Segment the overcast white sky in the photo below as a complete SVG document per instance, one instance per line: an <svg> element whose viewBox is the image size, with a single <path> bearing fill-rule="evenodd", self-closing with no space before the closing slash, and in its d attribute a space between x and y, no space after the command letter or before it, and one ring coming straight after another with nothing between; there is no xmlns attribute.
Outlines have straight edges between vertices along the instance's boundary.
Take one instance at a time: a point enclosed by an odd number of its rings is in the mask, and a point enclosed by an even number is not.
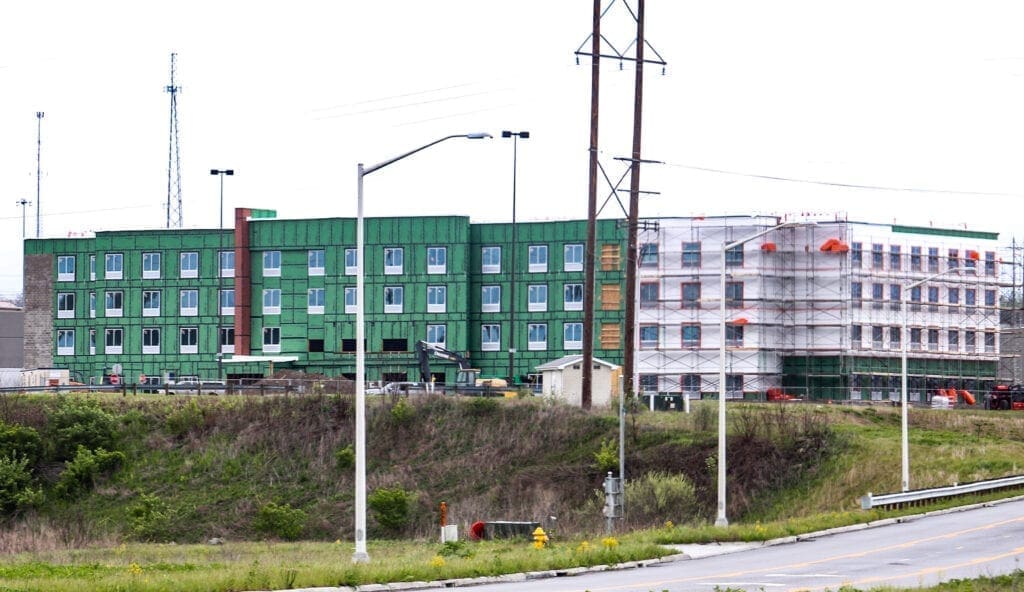
<svg viewBox="0 0 1024 592"><path fill-rule="evenodd" d="M28 233L35 236L37 111L42 111L41 227L44 238L108 229L157 228L166 226L170 53L177 53L184 226L213 228L218 224L218 182L210 168L234 168L236 176L225 179L225 209L242 206L278 209L279 217L355 216L356 163L374 164L448 134L487 130L496 140L448 142L366 177L367 215L467 214L476 222L511 218L512 143L498 138L502 129L531 131L531 139L519 142L517 216L520 220L582 218L586 215L590 88L589 59L572 55L590 33L591 0L419 0L244 2L37 1L0 5L0 295L20 292L22 208L15 202L28 198ZM669 64L645 69L643 157L666 163L643 167L641 189L661 194L642 199L641 216L743 213L840 213L854 220L954 227L1000 232L1008 244L1024 214L1024 37L1019 33L1024 7L1013 1L717 1L647 0L647 40ZM633 66L602 62L601 162L616 180L631 149ZM602 23L607 38L622 49L636 32L621 0L616 1ZM610 205L604 215L622 215Z"/></svg>

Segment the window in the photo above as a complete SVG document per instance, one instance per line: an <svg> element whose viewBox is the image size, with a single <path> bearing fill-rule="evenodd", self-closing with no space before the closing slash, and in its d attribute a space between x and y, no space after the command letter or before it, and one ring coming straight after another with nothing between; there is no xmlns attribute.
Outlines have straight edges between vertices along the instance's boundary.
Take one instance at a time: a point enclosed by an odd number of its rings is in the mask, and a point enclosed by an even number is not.
<svg viewBox="0 0 1024 592"><path fill-rule="evenodd" d="M949 311L950 313L954 313L959 311L960 298L960 292L958 288L950 287L947 291L949 306L950 304Z"/></svg>
<svg viewBox="0 0 1024 592"><path fill-rule="evenodd" d="M160 354L160 328L143 328L142 333L142 354Z"/></svg>
<svg viewBox="0 0 1024 592"><path fill-rule="evenodd" d="M384 289L384 313L403 313L403 295L404 297L403 287L399 286L386 286Z"/></svg>
<svg viewBox="0 0 1024 592"><path fill-rule="evenodd" d="M727 308L742 308L744 297L744 286L743 282L728 282L726 285L726 293L725 295Z"/></svg>
<svg viewBox="0 0 1024 592"><path fill-rule="evenodd" d="M700 303L701 291L699 283L683 283L681 286L681 308L686 309L696 309L700 308ZM654 284L656 288L658 284Z"/></svg>
<svg viewBox="0 0 1024 592"><path fill-rule="evenodd" d="M119 328L109 328L105 330L105 341L104 354L123 354L123 329Z"/></svg>
<svg viewBox="0 0 1024 592"><path fill-rule="evenodd" d="M234 353L234 344L235 332L234 327L219 327L219 344L221 353Z"/></svg>
<svg viewBox="0 0 1024 592"><path fill-rule="evenodd" d="M281 313L281 289L264 289L262 295L262 313L265 315L277 315Z"/></svg>
<svg viewBox="0 0 1024 592"><path fill-rule="evenodd" d="M62 329L57 331L57 355L74 355L75 343L75 331L72 329Z"/></svg>
<svg viewBox="0 0 1024 592"><path fill-rule="evenodd" d="M938 351L939 335L939 329L928 329L927 333L928 339L928 350L933 351Z"/></svg>
<svg viewBox="0 0 1024 592"><path fill-rule="evenodd" d="M682 242L682 267L699 268L701 265L701 242Z"/></svg>
<svg viewBox="0 0 1024 592"><path fill-rule="evenodd" d="M930 286L927 290L928 300L929 306L929 310L934 312L938 310L939 294L939 287Z"/></svg>
<svg viewBox="0 0 1024 592"><path fill-rule="evenodd" d="M988 307L995 307L997 302L996 295L996 290L990 290L986 289L984 293L984 298L985 300L984 305Z"/></svg>
<svg viewBox="0 0 1024 592"><path fill-rule="evenodd" d="M901 331L900 327L894 326L889 327L889 340L890 344L889 345L890 349L899 349L901 346Z"/></svg>
<svg viewBox="0 0 1024 592"><path fill-rule="evenodd" d="M107 291L105 294L105 317L123 317L123 292L119 291Z"/></svg>
<svg viewBox="0 0 1024 592"><path fill-rule="evenodd" d="M219 254L219 259L220 277L225 278L234 277L235 273L235 255L234 251L221 251Z"/></svg>
<svg viewBox="0 0 1024 592"><path fill-rule="evenodd" d="M184 354L194 354L198 353L198 327L182 327L179 332L179 353Z"/></svg>
<svg viewBox="0 0 1024 592"><path fill-rule="evenodd" d="M890 284L889 291L890 309L895 310L899 310L902 297L902 286L899 284Z"/></svg>
<svg viewBox="0 0 1024 592"><path fill-rule="evenodd" d="M969 308L973 310L977 305L976 290L975 288L965 288L964 299L964 304Z"/></svg>
<svg viewBox="0 0 1024 592"><path fill-rule="evenodd" d="M851 344L852 348L856 349L860 349L863 345L863 327L860 325L851 325L850 330L850 334Z"/></svg>
<svg viewBox="0 0 1024 592"><path fill-rule="evenodd" d="M742 244L725 251L725 265L728 267L741 267L744 262L744 253L743 246Z"/></svg>
<svg viewBox="0 0 1024 592"><path fill-rule="evenodd" d="M89 265L90 281L96 281L96 255L89 255Z"/></svg>
<svg viewBox="0 0 1024 592"><path fill-rule="evenodd" d="M744 343L744 325L729 323L726 327L725 337L727 346L732 347L742 347Z"/></svg>
<svg viewBox="0 0 1024 592"><path fill-rule="evenodd" d="M958 249L948 249L947 266L948 269L955 269L959 267L959 254Z"/></svg>
<svg viewBox="0 0 1024 592"><path fill-rule="evenodd" d="M621 326L616 323L602 323L600 327L599 340L601 349L612 350L616 350L621 348Z"/></svg>
<svg viewBox="0 0 1024 592"><path fill-rule="evenodd" d="M959 331L952 329L947 332L947 337L948 351L953 352L959 352Z"/></svg>
<svg viewBox="0 0 1024 592"><path fill-rule="evenodd" d="M921 350L922 344L922 330L919 328L911 328L910 331L910 338L909 349L918 351Z"/></svg>
<svg viewBox="0 0 1024 592"><path fill-rule="evenodd" d="M96 329L89 329L89 355L95 355L96 351Z"/></svg>
<svg viewBox="0 0 1024 592"><path fill-rule="evenodd" d="M180 278L198 278L199 259L198 252L180 252Z"/></svg>
<svg viewBox="0 0 1024 592"><path fill-rule="evenodd" d="M938 247L929 247L928 250L927 263L929 272L938 272L939 262Z"/></svg>
<svg viewBox="0 0 1024 592"><path fill-rule="evenodd" d="M74 318L75 316L75 293L58 293L57 298L57 318L61 319Z"/></svg>
<svg viewBox="0 0 1024 592"><path fill-rule="evenodd" d="M922 251L920 246L911 246L910 267L912 271L921 271L922 267Z"/></svg>
<svg viewBox="0 0 1024 592"><path fill-rule="evenodd" d="M984 255L984 263L985 275L990 276L996 276L996 256L995 252L987 251Z"/></svg>
<svg viewBox="0 0 1024 592"><path fill-rule="evenodd" d="M860 282L851 282L851 302L853 308L862 308L863 292L863 284Z"/></svg>
<svg viewBox="0 0 1024 592"><path fill-rule="evenodd" d="M96 312L97 298L95 292L89 292L89 314L90 318L96 318Z"/></svg>
<svg viewBox="0 0 1024 592"><path fill-rule="evenodd" d="M399 275L403 273L404 259L404 252L402 248L386 247L384 250L384 275Z"/></svg>
<svg viewBox="0 0 1024 592"><path fill-rule="evenodd" d="M658 393L658 375L654 374L641 374L639 377L639 382L638 387L641 393L650 394Z"/></svg>
<svg viewBox="0 0 1024 592"><path fill-rule="evenodd" d="M583 343L583 324L578 322L566 322L563 327L563 348L566 350L581 350Z"/></svg>
<svg viewBox="0 0 1024 592"><path fill-rule="evenodd" d="M964 265L965 269L976 270L977 260L979 256L977 251L971 250L966 250L964 256Z"/></svg>
<svg viewBox="0 0 1024 592"><path fill-rule="evenodd" d="M884 269L884 259L883 244L872 244L872 269Z"/></svg>
<svg viewBox="0 0 1024 592"><path fill-rule="evenodd" d="M432 324L426 326L426 340L428 343L444 347L446 342L446 325L440 324Z"/></svg>
<svg viewBox="0 0 1024 592"><path fill-rule="evenodd" d="M564 311L579 311L583 310L583 284L572 283L574 284L564 284Z"/></svg>
<svg viewBox="0 0 1024 592"><path fill-rule="evenodd" d="M644 243L640 245L640 267L656 268L658 265L658 243Z"/></svg>
<svg viewBox="0 0 1024 592"><path fill-rule="evenodd" d="M325 288L310 288L307 293L307 313L313 315L320 315L324 314L325 308Z"/></svg>
<svg viewBox="0 0 1024 592"><path fill-rule="evenodd" d="M345 275L357 275L358 271L358 252L356 248L346 248L344 252L345 260Z"/></svg>
<svg viewBox="0 0 1024 592"><path fill-rule="evenodd" d="M743 375L735 374L728 374L726 377L726 389L727 397L732 398L743 398Z"/></svg>
<svg viewBox="0 0 1024 592"><path fill-rule="evenodd" d="M446 286L427 286L427 312L436 313L442 313L446 312Z"/></svg>
<svg viewBox="0 0 1024 592"><path fill-rule="evenodd" d="M976 331L970 330L966 330L964 333L964 341L965 351L968 353L976 353Z"/></svg>
<svg viewBox="0 0 1024 592"><path fill-rule="evenodd" d="M995 332L990 330L986 330L984 334L984 345L986 353L994 353L996 350L996 336Z"/></svg>
<svg viewBox="0 0 1024 592"><path fill-rule="evenodd" d="M548 249L547 245L529 245L528 250L528 270L532 273L540 273L547 272L548 266Z"/></svg>
<svg viewBox="0 0 1024 592"><path fill-rule="evenodd" d="M881 349L884 344L883 340L884 336L884 328L880 326L872 326L872 347L876 349Z"/></svg>
<svg viewBox="0 0 1024 592"><path fill-rule="evenodd" d="M641 325L639 328L639 339L641 348L656 348L659 343L659 327L656 325Z"/></svg>
<svg viewBox="0 0 1024 592"><path fill-rule="evenodd" d="M263 348L264 353L280 353L281 349L280 332L280 327L263 327Z"/></svg>
<svg viewBox="0 0 1024 592"><path fill-rule="evenodd" d="M654 308L658 306L659 300L659 284L656 282L642 282L640 285L640 308Z"/></svg>
<svg viewBox="0 0 1024 592"><path fill-rule="evenodd" d="M547 350L547 325L542 323L532 323L528 325L528 350L532 351L543 350Z"/></svg>
<svg viewBox="0 0 1024 592"><path fill-rule="evenodd" d="M883 307L884 291L884 285L880 283L872 283L872 308L879 309Z"/></svg>
<svg viewBox="0 0 1024 592"><path fill-rule="evenodd" d="M105 279L122 279L123 275L123 254L119 253L109 253L105 255Z"/></svg>
<svg viewBox="0 0 1024 592"><path fill-rule="evenodd" d="M701 378L699 374L686 374L681 376L681 391L686 394L688 398L700 398Z"/></svg>
<svg viewBox="0 0 1024 592"><path fill-rule="evenodd" d="M902 268L901 261L901 246L897 245L890 245L890 270L899 270Z"/></svg>
<svg viewBox="0 0 1024 592"><path fill-rule="evenodd" d="M701 329L700 325L694 324L686 324L681 326L681 342L683 348L697 348L700 346L701 338Z"/></svg>
<svg viewBox="0 0 1024 592"><path fill-rule="evenodd" d="M235 302L235 289L224 289L219 291L219 300L220 314L223 316L229 316L234 314Z"/></svg>
<svg viewBox="0 0 1024 592"><path fill-rule="evenodd" d="M910 289L911 310L920 310L920 305L922 298L922 290L921 286L915 286Z"/></svg>
<svg viewBox="0 0 1024 592"><path fill-rule="evenodd" d="M314 249L308 251L308 276L325 276L325 251L322 249Z"/></svg>
<svg viewBox="0 0 1024 592"><path fill-rule="evenodd" d="M482 247L481 254L482 256L481 273L500 273L501 261L501 248L496 246Z"/></svg>
<svg viewBox="0 0 1024 592"><path fill-rule="evenodd" d="M542 312L547 310L548 290L547 285L540 284L542 285L528 285L528 311L533 312Z"/></svg>
<svg viewBox="0 0 1024 592"><path fill-rule="evenodd" d="M154 290L147 290L142 292L142 317L153 317L160 316L161 312L161 292Z"/></svg>
<svg viewBox="0 0 1024 592"><path fill-rule="evenodd" d="M446 247L427 247L427 274L446 274L447 252Z"/></svg>
<svg viewBox="0 0 1024 592"><path fill-rule="evenodd" d="M489 285L487 286L482 286L482 312L500 312L501 287L497 285Z"/></svg>
<svg viewBox="0 0 1024 592"><path fill-rule="evenodd" d="M198 316L198 290L191 289L180 290L180 316Z"/></svg>
<svg viewBox="0 0 1024 592"><path fill-rule="evenodd" d="M263 253L263 273L264 277L279 277L281 274L281 251L267 251Z"/></svg>
<svg viewBox="0 0 1024 592"><path fill-rule="evenodd" d="M621 292L619 284L602 284L601 289L601 310L610 311L616 311L620 309L621 301ZM642 292L641 294L641 302L642 300Z"/></svg>
<svg viewBox="0 0 1024 592"><path fill-rule="evenodd" d="M496 324L485 324L481 326L481 351L500 351L500 326Z"/></svg>
<svg viewBox="0 0 1024 592"><path fill-rule="evenodd" d="M851 248L850 255L851 267L856 268L862 268L863 252L863 244L860 242L851 242Z"/></svg>
<svg viewBox="0 0 1024 592"><path fill-rule="evenodd" d="M583 271L583 262L584 244L573 244L566 244L564 247L564 271L570 272Z"/></svg>
<svg viewBox="0 0 1024 592"><path fill-rule="evenodd" d="M357 287L344 287L345 313L351 314L357 312L358 301L357 296Z"/></svg>
<svg viewBox="0 0 1024 592"><path fill-rule="evenodd" d="M157 252L147 252L142 254L142 275L143 279L159 279L161 274L161 253Z"/></svg>

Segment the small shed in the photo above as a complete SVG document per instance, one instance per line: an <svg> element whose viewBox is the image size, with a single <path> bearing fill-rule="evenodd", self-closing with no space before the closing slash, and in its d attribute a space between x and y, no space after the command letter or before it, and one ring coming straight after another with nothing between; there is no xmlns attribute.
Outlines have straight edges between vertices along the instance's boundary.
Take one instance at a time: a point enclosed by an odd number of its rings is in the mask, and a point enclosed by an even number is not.
<svg viewBox="0 0 1024 592"><path fill-rule="evenodd" d="M582 355L570 355L541 365L536 367L536 371L542 374L543 380L542 395L554 397L576 406L582 405ZM593 406L610 406L613 397L619 397L621 370L619 366L595 357L593 360L591 402Z"/></svg>

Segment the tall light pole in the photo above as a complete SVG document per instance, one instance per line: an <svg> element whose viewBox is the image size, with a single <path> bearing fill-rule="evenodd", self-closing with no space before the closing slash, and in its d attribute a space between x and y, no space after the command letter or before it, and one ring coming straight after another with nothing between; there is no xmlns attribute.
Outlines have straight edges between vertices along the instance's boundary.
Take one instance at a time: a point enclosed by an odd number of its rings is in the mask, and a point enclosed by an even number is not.
<svg viewBox="0 0 1024 592"><path fill-rule="evenodd" d="M365 449L366 445L365 422L365 357L364 250L363 178L371 173L444 141L455 138L479 139L492 138L488 133L470 133L449 135L387 160L367 167L360 162L357 167L357 204L356 247L357 251L356 364L356 384L355 469L355 550L351 559L355 563L365 563L369 561L366 540L366 470Z"/></svg>
<svg viewBox="0 0 1024 592"><path fill-rule="evenodd" d="M26 206L31 204L32 202L26 199L22 198L16 202L16 204L22 206L23 212L22 211L23 225L23 233L22 231L23 240L26 236Z"/></svg>
<svg viewBox="0 0 1024 592"><path fill-rule="evenodd" d="M511 385L515 384L514 362L516 351L516 327L515 323L516 305L516 287L517 281L516 276L517 242L516 205L517 150L517 139L528 139L530 135L529 131L514 132L506 130L501 132L501 138L513 138L512 212L512 231L510 273L510 305L508 377Z"/></svg>
<svg viewBox="0 0 1024 592"><path fill-rule="evenodd" d="M908 347L907 343L909 339L908 330L908 321L910 300L909 293L914 289L934 279L951 273L962 274L966 269L959 267L948 268L944 271L936 273L906 285L903 289L902 302L902 317L900 341L901 345L901 492L909 491L909 447L908 424Z"/></svg>
<svg viewBox="0 0 1024 592"><path fill-rule="evenodd" d="M218 254L218 267L220 266L220 258L223 257L224 243L224 213L223 206L224 184L224 176L234 176L234 169L211 169L209 174L219 176L220 192L219 212L220 246ZM223 365L223 354L221 340L221 334L222 328L221 323L222 319L218 323L218 352L217 356L218 364L218 380L224 380ZM218 269L218 287L217 304L218 320L223 316L223 300L224 295L223 284L223 273Z"/></svg>
<svg viewBox="0 0 1024 592"><path fill-rule="evenodd" d="M808 224L801 222L786 222L730 243L723 242L721 252L719 337L720 341L719 352L720 361L719 376L718 437L718 493L716 526L727 526L728 522L726 514L726 337L726 257L728 251L779 229Z"/></svg>

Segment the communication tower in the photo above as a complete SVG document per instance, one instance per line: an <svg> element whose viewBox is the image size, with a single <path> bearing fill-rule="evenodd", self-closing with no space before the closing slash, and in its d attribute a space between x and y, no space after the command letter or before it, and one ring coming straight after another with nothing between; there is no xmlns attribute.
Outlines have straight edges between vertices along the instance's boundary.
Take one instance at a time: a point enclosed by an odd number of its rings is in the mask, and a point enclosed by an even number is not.
<svg viewBox="0 0 1024 592"><path fill-rule="evenodd" d="M180 163L179 132L176 99L177 94L181 91L181 87L175 84L176 62L176 53L172 53L170 65L170 84L165 87L165 92L170 93L170 116L168 166L167 195L166 209L167 217L167 228L181 228L183 224Z"/></svg>

